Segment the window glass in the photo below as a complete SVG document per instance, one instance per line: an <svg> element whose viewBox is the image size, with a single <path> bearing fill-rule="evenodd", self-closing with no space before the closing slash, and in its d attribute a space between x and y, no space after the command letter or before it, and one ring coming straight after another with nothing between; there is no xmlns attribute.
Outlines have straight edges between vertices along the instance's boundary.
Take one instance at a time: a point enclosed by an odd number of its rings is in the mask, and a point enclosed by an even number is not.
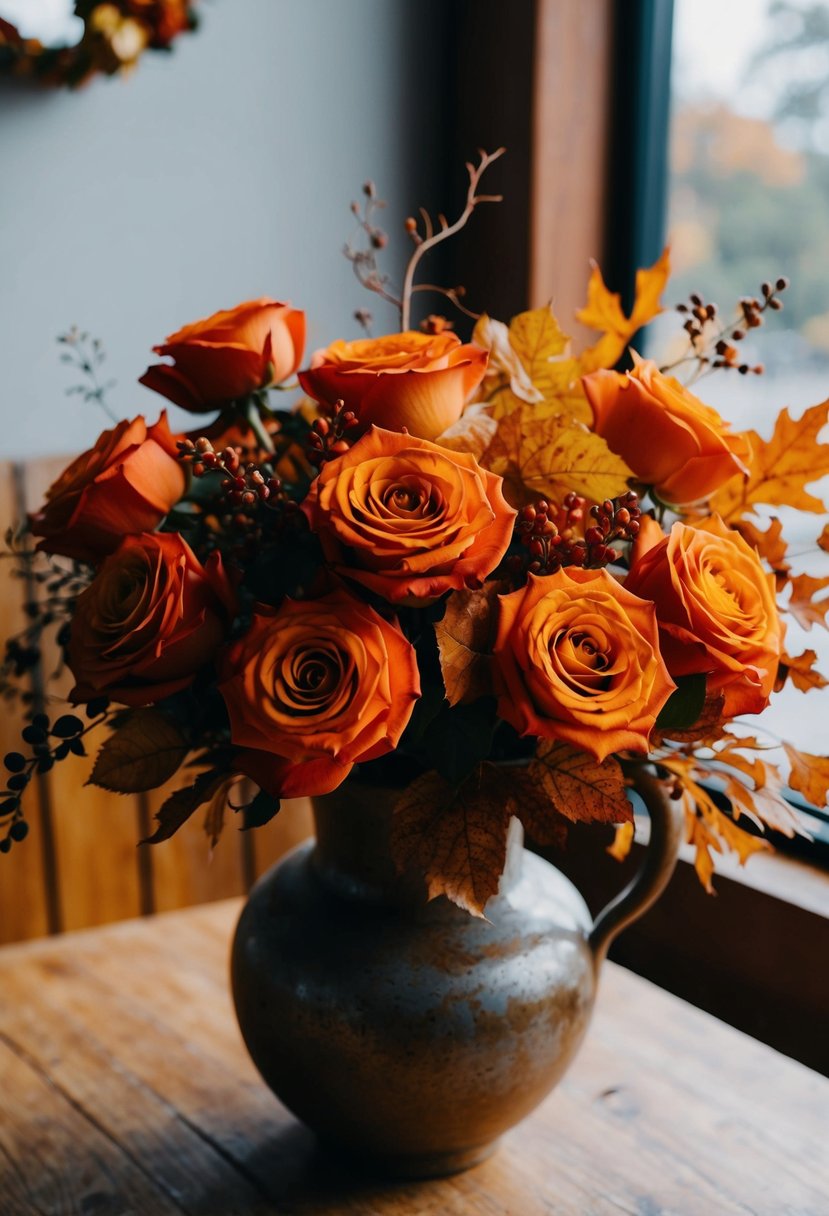
<svg viewBox="0 0 829 1216"><path fill-rule="evenodd" d="M674 269L670 303L678 303L695 290L717 304L723 319L731 316L741 295L759 295L761 282L785 275L790 279L782 310L741 344L747 364L763 364L764 375L712 372L695 381L694 391L742 430L751 427L768 437L784 404L795 417L829 396L829 4L805 0L675 0L669 199L669 231ZM785 689L761 722L806 750L829 752L824 694ZM829 557L815 545L825 520L816 516L793 516L780 509L796 568L817 575L829 575ZM819 626L806 633L787 619L787 647L793 655L808 647L819 650L821 671L829 676L829 637ZM677 317L668 313L652 338L649 353L664 365L677 358ZM829 494L828 478L815 489L824 500Z"/></svg>

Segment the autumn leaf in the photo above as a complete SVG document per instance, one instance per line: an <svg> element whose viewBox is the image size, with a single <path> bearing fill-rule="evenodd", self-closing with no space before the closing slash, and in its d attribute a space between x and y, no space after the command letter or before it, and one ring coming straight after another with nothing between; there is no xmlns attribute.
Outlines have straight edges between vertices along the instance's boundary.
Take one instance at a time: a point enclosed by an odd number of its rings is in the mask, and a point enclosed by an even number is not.
<svg viewBox="0 0 829 1216"><path fill-rule="evenodd" d="M725 521L732 521L749 512L758 504L790 506L807 512L822 513L827 509L822 500L807 491L805 487L829 473L829 443L819 443L817 437L829 418L829 401L807 409L799 420L793 420L786 408L779 413L771 440L763 440L754 430L744 433L751 446L750 471L748 477L738 475L728 481L710 500L710 509L720 514Z"/></svg>
<svg viewBox="0 0 829 1216"><path fill-rule="evenodd" d="M478 461L494 437L497 429L497 422L487 411L487 406L474 405L467 408L458 421L439 436L435 441L441 446L451 450L472 454Z"/></svg>
<svg viewBox="0 0 829 1216"><path fill-rule="evenodd" d="M632 820L616 826L613 843L605 851L618 862L623 862L628 856L634 840L635 826Z"/></svg>
<svg viewBox="0 0 829 1216"><path fill-rule="evenodd" d="M488 900L497 892L506 857L506 844L510 815L492 765L483 765L458 788L433 771L416 779L405 791L395 806L391 831L391 852L398 870L414 869L425 877L429 900L441 895L481 918Z"/></svg>
<svg viewBox="0 0 829 1216"><path fill-rule="evenodd" d="M763 531L752 520L744 519L735 521L734 528L759 554L774 571L788 571L790 565L786 562L787 544L782 534L783 530L782 522L775 516L771 521L767 530Z"/></svg>
<svg viewBox="0 0 829 1216"><path fill-rule="evenodd" d="M827 686L829 682L821 673L813 668L818 656L815 650L808 649L798 656L791 656L784 650L780 659L775 685L775 691L780 691L788 678L800 692L807 692L815 688L819 689Z"/></svg>
<svg viewBox="0 0 829 1216"><path fill-rule="evenodd" d="M581 323L604 334L605 351L601 353L601 362L595 366L609 367L617 362L627 344L639 330L662 311L661 297L670 275L669 251L667 247L653 266L636 271L634 302L630 316L626 316L622 308L620 296L609 291L605 284L598 265L593 261L588 287L587 305L575 314ZM593 349L595 358L602 346L601 342Z"/></svg>
<svg viewBox="0 0 829 1216"><path fill-rule="evenodd" d="M450 705L469 702L492 693L490 656L497 595L505 586L497 582L489 582L477 591L456 591L448 596L444 618L434 625L446 695Z"/></svg>
<svg viewBox="0 0 829 1216"><path fill-rule="evenodd" d="M509 328L509 341L535 389L545 400L557 395L560 382L554 371L553 361L569 353L569 338L561 329L551 307L547 306L518 314L511 322Z"/></svg>
<svg viewBox="0 0 829 1216"><path fill-rule="evenodd" d="M619 762L612 756L600 762L567 743L554 741L543 741L528 769L529 778L537 783L558 813L575 822L599 822L616 823L633 819L632 807L626 795L625 781Z"/></svg>
<svg viewBox="0 0 829 1216"><path fill-rule="evenodd" d="M826 524L822 530L820 535L817 540L818 547L826 552L829 552L829 524Z"/></svg>
<svg viewBox="0 0 829 1216"><path fill-rule="evenodd" d="M101 747L88 782L106 790L119 793L135 793L155 789L173 776L185 759L189 748L179 729L166 717L155 710L142 708L129 712Z"/></svg>
<svg viewBox="0 0 829 1216"><path fill-rule="evenodd" d="M219 770L209 770L198 775L192 784L176 791L167 798L155 816L158 825L153 834L141 841L141 843L158 843L170 838L191 816L197 809L216 795L226 798L227 792L236 779Z"/></svg>
<svg viewBox="0 0 829 1216"><path fill-rule="evenodd" d="M569 337L562 329L550 305L518 314L508 327L484 315L476 325L472 340L490 351L490 368L486 377L487 399L495 419L507 417L530 402L538 418L564 417L590 424L593 414L581 386L581 377L594 370L613 367L618 361L634 334L662 309L659 300L670 272L667 249L653 267L637 272L634 307L630 316L625 315L618 296L608 291L598 267L594 264L588 284L588 302L576 317L602 335L597 343L578 354L571 354Z"/></svg>
<svg viewBox="0 0 829 1216"><path fill-rule="evenodd" d="M789 744L784 744L785 750L791 765L789 783L792 789L802 794L813 806L822 807L826 804L829 793L829 758L801 752Z"/></svg>
<svg viewBox="0 0 829 1216"><path fill-rule="evenodd" d="M655 730L651 736L652 748L660 747L665 740L678 743L691 743L704 742L710 744L722 736L725 725L723 714L726 694L720 692L712 695L707 695L700 716L694 724L686 728L671 728Z"/></svg>
<svg viewBox="0 0 829 1216"><path fill-rule="evenodd" d="M753 853L770 849L767 841L742 829L727 815L721 812L706 789L691 778L688 769L688 761L682 758L659 761L678 776L680 780L686 814L688 842L695 848L695 871L708 894L713 892L712 880L714 869L712 852L722 853L724 846L734 852L743 865Z"/></svg>
<svg viewBox="0 0 829 1216"><path fill-rule="evenodd" d="M481 459L482 465L504 478L506 496L513 506L520 506L544 496L560 503L568 492L573 491L592 501L600 502L625 492L631 472L620 458L610 451L605 440L580 424L561 417L539 418L532 406L525 405L500 421L497 434Z"/></svg>
<svg viewBox="0 0 829 1216"><path fill-rule="evenodd" d="M805 574L791 577L788 581L791 591L790 597L784 606L786 611L793 615L804 630L810 630L813 624L819 624L828 629L826 615L829 610L829 597L817 601L813 598L821 591L829 587L829 576L818 578Z"/></svg>

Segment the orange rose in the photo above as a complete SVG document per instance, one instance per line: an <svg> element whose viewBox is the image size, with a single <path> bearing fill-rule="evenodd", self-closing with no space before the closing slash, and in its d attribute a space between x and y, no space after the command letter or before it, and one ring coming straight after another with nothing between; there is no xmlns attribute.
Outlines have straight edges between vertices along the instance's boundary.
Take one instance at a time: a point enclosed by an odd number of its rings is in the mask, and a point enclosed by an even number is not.
<svg viewBox="0 0 829 1216"><path fill-rule="evenodd" d="M421 691L415 651L398 628L341 587L314 601L285 600L279 609L258 606L249 631L228 649L219 686L230 716L232 742L241 749L236 758L239 769L276 797L319 795L338 787L356 763L367 762L395 749Z"/></svg>
<svg viewBox="0 0 829 1216"><path fill-rule="evenodd" d="M593 430L605 439L612 451L622 457L639 480L652 487L660 499L671 504L686 504L705 499L737 473L747 473L748 445L743 436L733 434L717 412L704 404L674 378L662 375L654 363L635 357L634 370L624 374L603 370L584 376L582 383L594 415Z"/></svg>
<svg viewBox="0 0 829 1216"><path fill-rule="evenodd" d="M524 588L499 598L500 611L494 654L498 712L522 734L562 740L602 760L621 749L647 753L649 734L660 711L675 687L660 655L654 606L630 593L605 570L596 571L568 568L546 577L532 576Z"/></svg>
<svg viewBox="0 0 829 1216"><path fill-rule="evenodd" d="M301 360L305 341L305 313L268 298L262 298L213 315L184 327L153 348L156 354L173 357L176 365L158 364L150 366L139 381L183 408L198 413L218 409L261 388L279 383L294 374Z"/></svg>
<svg viewBox="0 0 829 1216"><path fill-rule="evenodd" d="M511 539L515 512L503 498L501 477L479 467L471 455L455 452L412 436L374 427L344 455L324 465L303 506L312 530L319 534L324 554L333 568L394 603L431 600L452 589L479 586L503 558Z"/></svg>
<svg viewBox="0 0 829 1216"><path fill-rule="evenodd" d="M396 432L406 429L414 436L433 440L457 421L483 378L487 364L487 352L473 344L462 345L457 336L448 332L431 335L411 330L374 339L362 339L350 342L340 340L313 355L310 368L298 374L303 389L318 402L332 407L341 398L365 429L374 424Z"/></svg>
<svg viewBox="0 0 829 1216"><path fill-rule="evenodd" d="M162 412L159 422L148 428L143 417L121 422L111 430L103 432L94 447L72 462L47 492L45 505L29 520L33 534L43 538L37 547L43 551L85 561L94 561L115 549L125 534L152 531L183 494L186 483L185 473L177 453L176 441L169 429L166 413Z"/></svg>
<svg viewBox="0 0 829 1216"><path fill-rule="evenodd" d="M773 576L765 573L755 550L716 516L697 527L675 522L669 534L660 540L653 529L649 534L650 549L639 545L626 584L627 589L654 602L660 626L660 646L671 675L706 674L708 694L725 694L724 714L729 718L744 713L759 713L768 703L781 653L781 635L773 589Z"/></svg>
<svg viewBox="0 0 829 1216"><path fill-rule="evenodd" d="M126 537L116 552L105 559L90 586L78 597L71 626L67 660L77 682L70 699L81 703L102 695L130 706L147 705L186 687L219 647L235 612L235 596L216 553L203 567L178 533L155 533Z"/></svg>

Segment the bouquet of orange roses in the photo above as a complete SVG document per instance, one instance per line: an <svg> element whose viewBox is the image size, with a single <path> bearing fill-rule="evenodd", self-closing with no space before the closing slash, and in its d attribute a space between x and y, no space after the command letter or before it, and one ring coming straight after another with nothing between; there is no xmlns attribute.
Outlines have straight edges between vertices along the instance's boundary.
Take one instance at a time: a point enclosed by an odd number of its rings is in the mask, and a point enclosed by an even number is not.
<svg viewBox="0 0 829 1216"><path fill-rule="evenodd" d="M658 312L669 269L667 255L638 277L630 316L593 268L580 321L600 334L595 344L575 355L549 306L502 323L480 315L466 344L436 315L413 330L410 315L421 259L491 197L477 191L491 157L481 155L458 221L406 220L414 250L399 297L376 265L386 237L375 224L375 187L354 210L365 240L346 249L363 284L400 307L401 332L335 343L304 359L305 314L271 299L255 300L185 327L162 343L141 382L191 413L210 416L190 435L172 435L166 419L120 421L63 472L15 545L29 562L28 534L50 564L46 597L22 636L8 643L6 682L36 662L41 629L53 622L75 683L70 700L86 714L32 715L23 750L6 756L6 788L0 797L3 851L26 835L24 790L32 776L82 748L85 733L104 719L111 730L91 769L91 782L121 793L155 789L180 773L180 787L161 805L152 841L164 840L205 804L214 839L229 808L247 829L270 821L284 798L327 794L348 779L400 788L391 839L397 863L425 874L429 888L480 914L503 869L509 818L518 815L536 842L559 841L572 820L616 823L618 853L632 838L631 782L638 765L649 765L684 808L701 878L710 884L712 851L733 848L742 859L764 845L755 825L797 830L781 770L735 722L760 713L789 677L803 690L824 685L811 653L787 655L779 605L803 619L823 619L827 603L813 598L829 581L791 575L779 520L760 526L758 504L824 509L804 487L829 469L829 447L815 441L829 411L824 403L794 422L784 410L771 440L736 432L668 371L631 353L627 372L614 371L633 338ZM686 343L676 362L696 376L716 368L748 373L738 343L780 305L780 279L725 319L698 295L680 307ZM788 748L790 786L823 804L829 784L829 760ZM297 374L306 399L286 409L271 395ZM466 311L457 288L443 293Z"/></svg>

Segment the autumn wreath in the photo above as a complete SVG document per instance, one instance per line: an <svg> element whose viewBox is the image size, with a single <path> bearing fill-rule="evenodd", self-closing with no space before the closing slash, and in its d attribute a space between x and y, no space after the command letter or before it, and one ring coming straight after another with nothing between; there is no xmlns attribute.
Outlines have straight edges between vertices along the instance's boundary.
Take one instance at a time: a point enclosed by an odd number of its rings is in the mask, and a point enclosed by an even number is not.
<svg viewBox="0 0 829 1216"><path fill-rule="evenodd" d="M0 18L0 74L35 80L47 85L76 87L85 83L96 74L115 75L131 69L146 50L169 50L174 40L184 31L196 29L195 0L76 0L73 13L84 23L81 37L75 45L45 46L37 39L23 37L14 24Z"/></svg>
<svg viewBox="0 0 829 1216"><path fill-rule="evenodd" d="M165 840L202 806L213 845L230 813L247 829L270 821L286 797L326 794L352 775L400 787L392 843L399 865L420 867L431 888L479 914L499 881L510 816L518 815L535 841L560 840L572 820L617 824L616 854L630 844L634 822L627 791L638 766L648 765L684 809L701 880L710 887L713 853L732 848L742 861L766 844L756 827L800 830L785 784L822 805L829 789L829 761L786 746L787 768L773 762L746 724L789 679L804 692L825 685L812 652L787 653L782 615L823 623L829 600L815 598L829 582L792 571L778 518L762 523L759 507L825 508L805 487L829 470L829 445L817 442L829 405L814 406L795 422L784 409L770 438L734 430L692 390L709 370L753 372L739 354L742 338L780 308L786 280L770 281L726 318L698 295L679 306L683 339L671 365L661 367L629 350L631 339L657 315L669 272L668 253L637 276L634 306L627 314L594 266L579 321L599 337L576 354L549 306L522 313L507 325L481 314L465 343L439 315L410 327L421 260L486 201L479 180L498 153L470 166L467 202L458 221L406 220L413 251L399 295L377 264L387 238L375 222L379 200L368 182L349 256L363 284L400 310L400 331L373 338L369 313L359 311L367 336L337 341L305 358L305 313L267 297L189 324L162 342L141 382L200 418L193 434L172 434L167 419L118 421L64 471L12 546L44 591L24 632L8 643L3 677L7 694L37 660L43 631L53 624L85 718L31 702L24 749L7 755L1 851L26 838L24 788L105 724L109 731L92 767L91 782L121 793L154 790L180 774L179 787L158 806L153 842ZM72 333L66 355L94 374L97 352ZM297 377L307 397L289 408L276 396ZM468 314L461 291L433 287Z"/></svg>

